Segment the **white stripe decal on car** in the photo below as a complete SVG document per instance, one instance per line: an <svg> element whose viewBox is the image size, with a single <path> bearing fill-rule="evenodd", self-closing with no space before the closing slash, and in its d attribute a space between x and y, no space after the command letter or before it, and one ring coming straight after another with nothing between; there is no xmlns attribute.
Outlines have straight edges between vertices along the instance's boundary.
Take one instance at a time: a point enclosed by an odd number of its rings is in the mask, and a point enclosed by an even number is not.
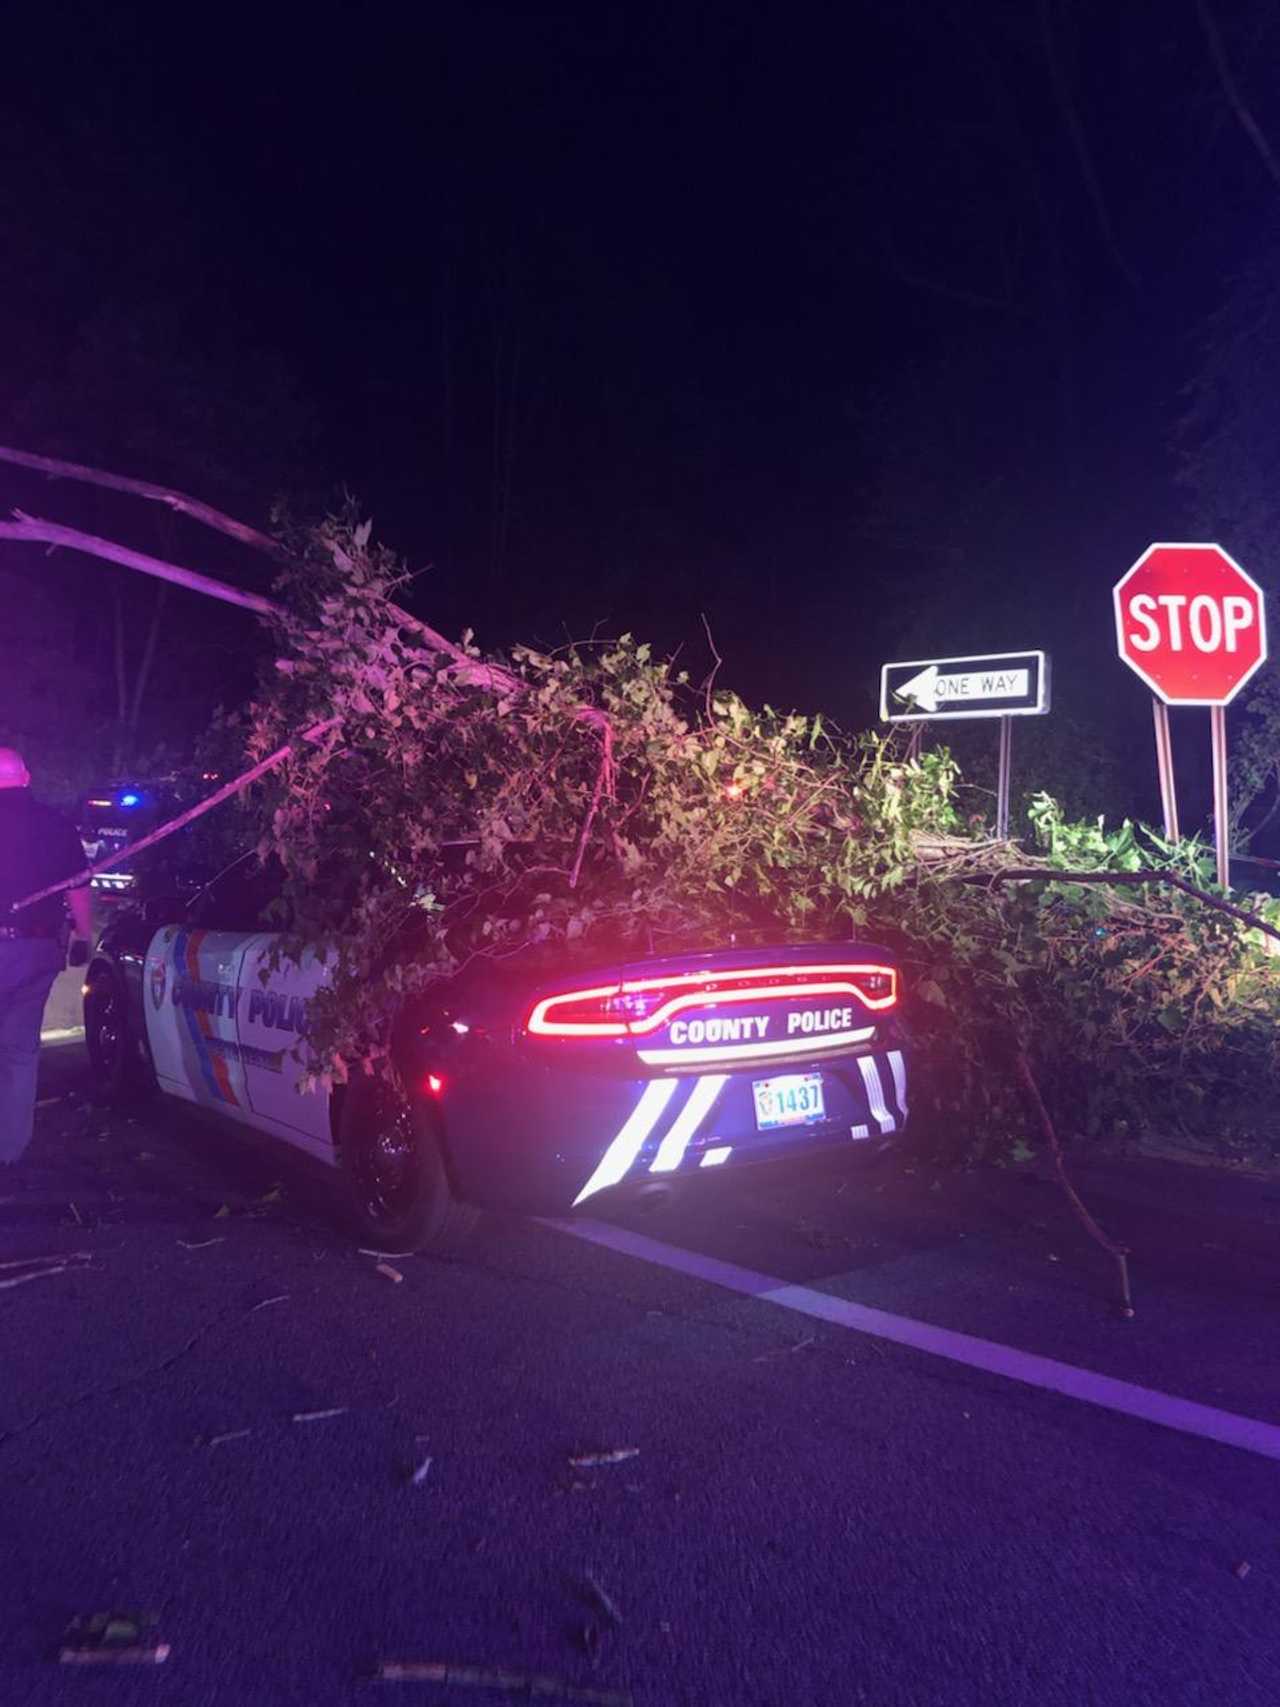
<svg viewBox="0 0 1280 1707"><path fill-rule="evenodd" d="M627 1174L675 1092L677 1081L673 1079L652 1081L647 1085L636 1106L606 1150L598 1166L574 1201L574 1207L601 1190L617 1183Z"/></svg>
<svg viewBox="0 0 1280 1707"><path fill-rule="evenodd" d="M899 1051L890 1051L887 1057L893 1078L898 1109L904 1120L908 1117L908 1108L906 1092L906 1074L903 1054Z"/></svg>
<svg viewBox="0 0 1280 1707"><path fill-rule="evenodd" d="M700 1166L704 1168L725 1164L731 1152L732 1147L727 1145L708 1148L701 1157Z"/></svg>
<svg viewBox="0 0 1280 1707"><path fill-rule="evenodd" d="M679 1166L688 1145L727 1081L727 1075L707 1075L697 1080L683 1108L676 1117L661 1143L650 1167L650 1173L671 1171Z"/></svg>
<svg viewBox="0 0 1280 1707"><path fill-rule="evenodd" d="M896 1121L887 1108L875 1060L871 1057L861 1057L857 1062L866 1090L870 1112L881 1133L893 1133L896 1129Z"/></svg>

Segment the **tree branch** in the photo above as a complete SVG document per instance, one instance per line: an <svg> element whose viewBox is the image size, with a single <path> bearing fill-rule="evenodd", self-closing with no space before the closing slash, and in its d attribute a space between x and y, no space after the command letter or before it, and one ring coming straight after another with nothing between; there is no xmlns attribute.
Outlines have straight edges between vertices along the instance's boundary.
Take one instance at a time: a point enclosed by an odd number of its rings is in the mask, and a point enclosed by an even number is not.
<svg viewBox="0 0 1280 1707"><path fill-rule="evenodd" d="M99 537L14 510L15 521L0 523L0 540L61 546L103 559L267 617L282 618L288 613L279 602ZM275 562L296 567L296 562L277 541L202 502L177 491L80 465L0 446L0 459L56 477L73 479L157 501L267 554ZM463 648L397 605L389 606L394 619L416 634L427 648L449 660L445 666L449 681L503 695L520 696L525 685L513 671L469 656ZM600 731L605 747L600 774L600 787L611 791L613 784L612 727L606 714L591 705L578 707L574 720L588 723ZM579 855L579 864L599 797L590 810Z"/></svg>
<svg viewBox="0 0 1280 1707"><path fill-rule="evenodd" d="M273 600L136 551L109 540L15 511L16 521L0 522L0 539L24 543L44 543L82 552L241 607L263 616L283 616L283 608Z"/></svg>
<svg viewBox="0 0 1280 1707"><path fill-rule="evenodd" d="M127 723L128 702L123 613L123 603L119 583L112 586L113 630L113 654L117 701L116 769L121 763L120 748Z"/></svg>
<svg viewBox="0 0 1280 1707"><path fill-rule="evenodd" d="M162 582L157 588L142 657L139 663L129 710L128 726L131 736L136 732L142 704L154 663L168 585Z"/></svg>
<svg viewBox="0 0 1280 1707"><path fill-rule="evenodd" d="M1196 0L1196 9L1222 89L1231 110L1240 126L1253 145L1273 181L1280 187L1280 165L1264 133L1249 108L1245 103L1227 60L1221 36L1207 0Z"/></svg>
<svg viewBox="0 0 1280 1707"><path fill-rule="evenodd" d="M713 665L703 684L704 708L706 717L710 720L713 714L713 701L712 696L715 680L724 661L718 651L707 616L703 611L701 619L713 660Z"/></svg>
<svg viewBox="0 0 1280 1707"><path fill-rule="evenodd" d="M1124 887L1133 887L1153 883L1165 883L1200 901L1208 906L1280 941L1280 930L1259 915L1209 893L1171 873L1154 870L1141 870L1137 872L1073 872L1044 868L1019 868L962 875L958 880L967 883L993 885L1009 881L1039 881L1083 884L1098 883Z"/></svg>
<svg viewBox="0 0 1280 1707"><path fill-rule="evenodd" d="M103 860L70 877L14 902L10 912L20 911L40 901L69 889L81 887L90 882L94 875L118 865L123 860L163 840L246 788L295 753L301 741L314 742L339 725L341 719L332 717L310 727L194 806L137 841L120 848Z"/></svg>
<svg viewBox="0 0 1280 1707"><path fill-rule="evenodd" d="M1040 1120L1041 1127L1048 1143L1060 1184L1069 1202L1090 1235L1117 1263L1121 1291L1119 1306L1123 1315L1132 1318L1133 1310L1127 1261L1129 1250L1110 1238L1087 1208L1068 1175L1057 1131L1049 1113L1025 1049L1018 1048L1017 1063L1019 1074Z"/></svg>
<svg viewBox="0 0 1280 1707"><path fill-rule="evenodd" d="M1083 182L1092 205L1104 243L1115 265L1136 294L1140 288L1139 279L1122 254L1118 243L1084 128L1064 71L1052 23L1049 0L1039 0L1038 9L1045 54L1055 99L1072 144Z"/></svg>
<svg viewBox="0 0 1280 1707"><path fill-rule="evenodd" d="M0 523L0 539L59 545L94 555L266 616L282 616L285 610L276 601L132 550L107 540L15 511L17 523ZM71 479L155 501L266 554L279 565L296 567L296 561L278 541L199 500L179 491L79 464L0 446L0 459L57 478ZM450 677L467 685L483 687L499 693L520 691L521 685L512 673L468 657L463 649L400 607L391 607L396 617L420 636L428 647L447 656L455 666Z"/></svg>
<svg viewBox="0 0 1280 1707"><path fill-rule="evenodd" d="M607 792L611 798L614 794L616 770L613 754L613 729L604 713L597 712L587 718L583 714L595 708L581 707L578 714L579 720L592 722L598 729L601 737L602 753L588 812L581 831L576 856L569 879L569 889L576 889L591 830L603 795Z"/></svg>
<svg viewBox="0 0 1280 1707"><path fill-rule="evenodd" d="M277 540L211 506L178 491L152 483L113 474L93 467L0 446L0 460L41 473L52 479L69 479L117 491L159 503L266 554L279 563L286 564L290 561L287 551Z"/></svg>

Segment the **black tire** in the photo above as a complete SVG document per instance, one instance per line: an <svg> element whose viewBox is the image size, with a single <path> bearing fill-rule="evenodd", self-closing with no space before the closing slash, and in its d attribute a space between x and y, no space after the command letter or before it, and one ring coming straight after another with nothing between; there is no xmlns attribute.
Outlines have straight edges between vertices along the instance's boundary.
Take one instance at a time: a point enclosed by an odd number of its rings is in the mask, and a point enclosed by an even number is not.
<svg viewBox="0 0 1280 1707"><path fill-rule="evenodd" d="M98 966L89 972L84 1003L86 1045L97 1089L113 1105L127 1108L147 1099L157 1087L145 1040L136 1036L129 1020L127 1000L123 985L113 968Z"/></svg>
<svg viewBox="0 0 1280 1707"><path fill-rule="evenodd" d="M339 1150L350 1216L360 1241L375 1248L394 1250L438 1249L458 1242L472 1229L480 1213L472 1206L459 1202L452 1193L434 1109L421 1102L410 1102L383 1081L365 1076L346 1087L339 1114Z"/></svg>

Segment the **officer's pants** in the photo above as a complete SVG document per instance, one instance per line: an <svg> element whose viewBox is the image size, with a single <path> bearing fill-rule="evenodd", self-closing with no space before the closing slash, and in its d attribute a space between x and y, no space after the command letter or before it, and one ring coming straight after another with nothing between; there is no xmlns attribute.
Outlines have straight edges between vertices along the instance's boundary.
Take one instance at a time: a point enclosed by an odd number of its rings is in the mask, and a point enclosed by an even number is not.
<svg viewBox="0 0 1280 1707"><path fill-rule="evenodd" d="M22 938L14 940L0 940L0 1163L16 1161L29 1145L32 1133L41 1020L51 987L64 962L60 943L46 938Z"/></svg>

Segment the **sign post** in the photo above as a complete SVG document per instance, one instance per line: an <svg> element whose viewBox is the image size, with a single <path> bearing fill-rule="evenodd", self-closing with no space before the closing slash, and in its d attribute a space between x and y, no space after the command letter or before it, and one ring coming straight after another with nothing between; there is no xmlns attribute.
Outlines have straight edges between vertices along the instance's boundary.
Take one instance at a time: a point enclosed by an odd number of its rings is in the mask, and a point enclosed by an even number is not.
<svg viewBox="0 0 1280 1707"><path fill-rule="evenodd" d="M1159 783L1166 842L1175 843L1180 839L1175 776L1173 767L1168 705L1154 694L1152 700Z"/></svg>
<svg viewBox="0 0 1280 1707"><path fill-rule="evenodd" d="M1004 714L1000 719L997 797L997 822L996 833L999 840L1007 840L1009 833L1012 727L1012 718Z"/></svg>
<svg viewBox="0 0 1280 1707"><path fill-rule="evenodd" d="M1149 546L1112 590L1119 655L1154 693L1156 743L1166 837L1177 840L1178 824L1167 707L1173 705L1211 707L1215 840L1218 884L1229 887L1228 795L1225 708L1268 658L1263 590L1221 546L1207 543L1159 543Z"/></svg>
<svg viewBox="0 0 1280 1707"><path fill-rule="evenodd" d="M1215 830L1215 850L1219 885L1225 890L1229 885L1229 805L1227 779L1227 748L1225 707L1216 704L1210 710L1213 783L1213 806Z"/></svg>
<svg viewBox="0 0 1280 1707"><path fill-rule="evenodd" d="M996 837L1007 841L1010 825L1012 718L1044 714L1050 709L1049 659L1043 650L885 664L882 668L880 714L883 721L922 724L929 721L998 718L1000 724L996 822Z"/></svg>

